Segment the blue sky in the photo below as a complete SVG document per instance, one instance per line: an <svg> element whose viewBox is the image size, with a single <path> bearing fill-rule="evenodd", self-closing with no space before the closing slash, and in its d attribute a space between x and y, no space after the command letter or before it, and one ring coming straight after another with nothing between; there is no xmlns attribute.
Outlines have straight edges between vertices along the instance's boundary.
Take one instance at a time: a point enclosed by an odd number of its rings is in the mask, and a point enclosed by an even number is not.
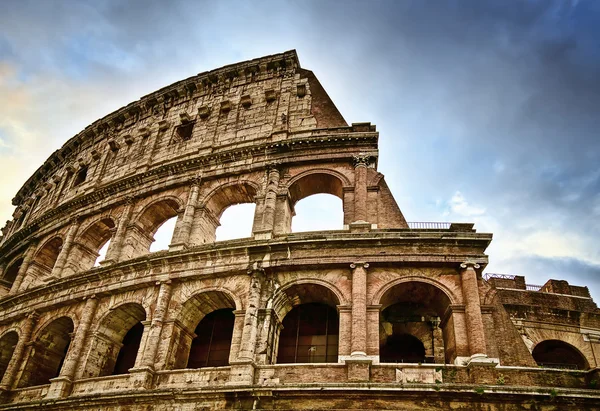
<svg viewBox="0 0 600 411"><path fill-rule="evenodd" d="M600 2L590 1L283 1L57 1L3 0L0 23L0 218L5 222L12 214L11 198L36 168L69 138L100 117L169 83L224 65L296 48L303 67L313 70L348 122L371 121L380 131L380 168L408 221L474 222L479 232L494 232L488 271L526 275L527 283L542 284L549 278L565 278L572 284L589 286L597 301L600 297L600 113ZM326 213L320 213L322 221L331 219Z"/></svg>

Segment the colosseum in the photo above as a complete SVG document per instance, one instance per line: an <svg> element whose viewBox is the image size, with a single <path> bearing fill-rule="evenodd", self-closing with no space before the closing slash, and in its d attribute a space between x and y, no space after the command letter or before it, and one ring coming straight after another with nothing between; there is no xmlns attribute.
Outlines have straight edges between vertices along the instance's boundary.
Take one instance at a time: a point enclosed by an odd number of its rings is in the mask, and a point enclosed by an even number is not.
<svg viewBox="0 0 600 411"><path fill-rule="evenodd" d="M0 236L0 409L102 410L325 409L337 410L396 409L533 410L600 409L598 361L600 346L600 313L587 288L552 279L542 286L527 285L523 276L484 274L492 234L477 232L471 223L408 223L377 167L379 134L371 123L347 124L313 73L301 67L294 50L208 71L165 87L102 118L66 142L29 179L12 200L16 210ZM291 232L296 202L319 192L337 196L343 204L343 226L333 231ZM216 242L215 233L225 208L244 202L256 205L249 237ZM177 222L167 251L149 252L159 226L172 218ZM108 244L105 259L98 264L99 251Z"/></svg>

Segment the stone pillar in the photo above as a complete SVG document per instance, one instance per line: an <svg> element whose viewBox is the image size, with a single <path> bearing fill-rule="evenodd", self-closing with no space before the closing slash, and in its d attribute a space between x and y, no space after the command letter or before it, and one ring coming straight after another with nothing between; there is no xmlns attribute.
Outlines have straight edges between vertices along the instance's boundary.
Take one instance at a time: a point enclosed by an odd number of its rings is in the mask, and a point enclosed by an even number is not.
<svg viewBox="0 0 600 411"><path fill-rule="evenodd" d="M275 214L277 195L280 177L280 173L275 164L268 167L267 183L262 224L262 230L273 232L274 228Z"/></svg>
<svg viewBox="0 0 600 411"><path fill-rule="evenodd" d="M120 260L122 247L125 239L127 229L133 210L134 202L133 198L128 198L117 225L116 231L112 238L106 254L105 260L101 264L115 263Z"/></svg>
<svg viewBox="0 0 600 411"><path fill-rule="evenodd" d="M370 162L370 156L354 156L355 177L354 202L354 221L359 221L363 222L367 221L367 168Z"/></svg>
<svg viewBox="0 0 600 411"><path fill-rule="evenodd" d="M38 314L34 311L25 318L19 337L18 342L13 352L13 354L0 384L0 390L7 391L13 388L17 374L22 365L24 358L24 354L28 345L29 345L33 329L34 328L38 318Z"/></svg>
<svg viewBox="0 0 600 411"><path fill-rule="evenodd" d="M91 296L86 300L81 317L81 320L76 330L58 377L51 380L51 385L45 398L63 398L70 394L74 377L83 355L83 349L89 333L89 329L96 312L96 308L98 304L98 300L95 296Z"/></svg>
<svg viewBox="0 0 600 411"><path fill-rule="evenodd" d="M351 356L366 356L366 347L367 325L366 321L367 313L366 301L367 285L367 273L366 269L370 266L368 263L361 262L351 264L352 272L352 329Z"/></svg>
<svg viewBox="0 0 600 411"><path fill-rule="evenodd" d="M264 278L264 270L260 269L253 269L248 271L251 276L250 285L248 295L247 307L245 311L244 325L243 329L241 342L238 356L238 360L245 361L254 361L254 355L258 330L258 312L262 290L262 285Z"/></svg>
<svg viewBox="0 0 600 411"><path fill-rule="evenodd" d="M148 367L154 370L155 359L160 340L160 335L162 331L163 325L171 298L172 288L171 281L169 280L160 283L156 283L161 285L158 294L152 320L149 326L150 327L141 363L141 367Z"/></svg>
<svg viewBox="0 0 600 411"><path fill-rule="evenodd" d="M193 222L199 193L200 179L193 179L186 206L180 223L175 230L176 236L169 248L172 251L187 248L189 240Z"/></svg>
<svg viewBox="0 0 600 411"><path fill-rule="evenodd" d="M52 277L60 278L63 270L67 261L69 253L78 230L81 222L79 218L75 217L72 221L71 226L70 226L66 237L52 271Z"/></svg>
<svg viewBox="0 0 600 411"><path fill-rule="evenodd" d="M466 262L461 265L462 270L461 275L462 289L465 306L466 325L469 345L469 353L472 357L475 355L482 356L486 356L486 346L485 335L481 310L476 269L480 267L478 263Z"/></svg>
<svg viewBox="0 0 600 411"><path fill-rule="evenodd" d="M23 260L11 289L9 292L9 296L14 294L17 293L25 277L28 268L34 256L37 249L37 241L32 241L29 246L29 247L25 253Z"/></svg>
<svg viewBox="0 0 600 411"><path fill-rule="evenodd" d="M230 354L230 358L236 358L236 361L230 361L231 367L229 385L250 385L254 384L255 359L258 331L258 314L264 278L264 270L255 268L248 271L251 276L246 309L244 316L244 320L239 352L236 357Z"/></svg>

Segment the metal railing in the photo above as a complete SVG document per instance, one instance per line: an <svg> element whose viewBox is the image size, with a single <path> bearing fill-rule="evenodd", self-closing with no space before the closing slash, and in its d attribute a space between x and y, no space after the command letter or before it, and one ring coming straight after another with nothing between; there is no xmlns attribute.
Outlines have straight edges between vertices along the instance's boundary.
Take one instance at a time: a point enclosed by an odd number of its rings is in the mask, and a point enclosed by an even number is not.
<svg viewBox="0 0 600 411"><path fill-rule="evenodd" d="M510 280L514 280L516 276L516 275L503 274L495 273L487 273L483 275L483 277L485 280L489 280L491 278L506 279Z"/></svg>
<svg viewBox="0 0 600 411"><path fill-rule="evenodd" d="M543 286L540 285L526 284L526 290L533 291L539 291L541 290Z"/></svg>
<svg viewBox="0 0 600 411"><path fill-rule="evenodd" d="M407 223L410 229L431 229L446 230L450 229L450 227L451 223L447 222L409 222Z"/></svg>

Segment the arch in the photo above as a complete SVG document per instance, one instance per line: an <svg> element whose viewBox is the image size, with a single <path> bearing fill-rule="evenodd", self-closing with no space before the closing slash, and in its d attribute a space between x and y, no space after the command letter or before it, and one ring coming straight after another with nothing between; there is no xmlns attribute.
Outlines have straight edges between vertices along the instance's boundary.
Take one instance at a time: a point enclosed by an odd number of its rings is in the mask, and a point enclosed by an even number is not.
<svg viewBox="0 0 600 411"><path fill-rule="evenodd" d="M276 313L280 320L284 318L295 306L308 303L321 303L336 307L342 304L346 304L346 300L343 298L343 294L332 284L319 279L308 278L294 281L286 284L280 288L274 296L272 305Z"/></svg>
<svg viewBox="0 0 600 411"><path fill-rule="evenodd" d="M311 302L297 305L287 313L282 322L283 326L279 336L277 363L334 363L338 361L339 330L339 318L336 308L324 303L316 302Z"/></svg>
<svg viewBox="0 0 600 411"><path fill-rule="evenodd" d="M12 330L3 334L0 338L0 381L1 381L5 373L13 354L15 347L18 343L19 337L16 331Z"/></svg>
<svg viewBox="0 0 600 411"><path fill-rule="evenodd" d="M147 235L151 237L155 234L156 230L166 221L171 218L178 216L179 212L184 206L182 202L178 197L172 196L164 196L147 205L140 211L134 220L138 227Z"/></svg>
<svg viewBox="0 0 600 411"><path fill-rule="evenodd" d="M136 216L133 220L133 224L128 227L125 241L121 253L122 257L126 259L146 254L150 251L151 244L155 241L154 237L158 229L167 221L178 216L183 207L181 200L173 196L164 196L159 199L145 206Z"/></svg>
<svg viewBox="0 0 600 411"><path fill-rule="evenodd" d="M203 317L196 327L194 332L195 336L191 343L191 347L186 368L195 368L225 366L229 365L229 361L235 320L235 316L232 308L222 308L211 312Z"/></svg>
<svg viewBox="0 0 600 411"><path fill-rule="evenodd" d="M83 229L75 242L70 252L68 265L65 269L65 275L67 275L87 270L93 267L99 255L100 250L111 238L116 226L115 221L110 217L104 217L93 222Z"/></svg>
<svg viewBox="0 0 600 411"><path fill-rule="evenodd" d="M311 195L320 193L331 194L339 198L344 201L343 188L350 185L346 178L341 174L330 170L318 169L312 170L302 173L290 180L287 187L290 194L291 204L295 205L298 201Z"/></svg>
<svg viewBox="0 0 600 411"><path fill-rule="evenodd" d="M59 236L55 236L44 243L37 251L28 269L27 274L31 277L28 282L30 284L42 279L51 275L54 266L57 260L63 244L63 239Z"/></svg>
<svg viewBox="0 0 600 411"><path fill-rule="evenodd" d="M190 356L202 354L202 344L204 343L203 336L196 333L201 325L205 325L212 320L211 326L215 324L214 320L224 320L224 318L213 318L209 317L212 313L223 310L228 311L231 316L236 307L236 302L230 293L222 290L203 290L192 296L183 303L180 311L176 318L173 332L172 357L169 362L175 370L185 368L190 364ZM225 321L220 325L229 327L224 334L219 335L220 350L226 343L228 338L230 347L233 330L233 323L229 317L229 322ZM201 360L196 357L191 359L191 367L196 368ZM222 362L223 357L219 356L218 365L227 365ZM205 365L210 361L210 353L207 353ZM205 323L201 323L206 317L210 318Z"/></svg>
<svg viewBox="0 0 600 411"><path fill-rule="evenodd" d="M221 185L209 192L199 204L204 204L207 210L211 212L213 216L219 219L226 208L232 205L244 203L255 203L256 197L260 191L260 186L254 182L249 180L240 180Z"/></svg>
<svg viewBox="0 0 600 411"><path fill-rule="evenodd" d="M52 320L46 325L41 327L35 338L32 346L22 374L17 387L21 388L45 384L49 383L51 379L58 376L71 341L71 334L74 329L73 321L69 316L65 316Z"/></svg>
<svg viewBox="0 0 600 411"><path fill-rule="evenodd" d="M247 180L240 180L238 181L230 182L217 187L210 191L203 199L199 201L192 227L189 242L193 244L213 243L216 239L216 231L220 224L220 220L223 213L229 206L246 203L251 203L255 204L260 188L255 182ZM256 209L253 221L253 227L256 216Z"/></svg>
<svg viewBox="0 0 600 411"><path fill-rule="evenodd" d="M450 304L460 304L459 300L453 292L445 285L439 282L426 277L413 275L411 276L406 276L394 280L387 283L378 290L373 296L371 301L371 305L382 305L382 297L391 289L401 284L411 282L421 282L432 286L440 290L449 300Z"/></svg>
<svg viewBox="0 0 600 411"><path fill-rule="evenodd" d="M442 323L441 319L445 318L452 301L448 294L433 281L425 281L417 276L399 281L393 281L382 289L374 299L380 307L379 322L379 335L380 361L385 362L431 362L440 363L452 361L456 344L454 339L453 320L447 320ZM423 346L423 353L419 348L413 338L418 339Z"/></svg>
<svg viewBox="0 0 600 411"><path fill-rule="evenodd" d="M146 318L146 310L141 304L133 302L126 302L112 308L100 319L99 324L94 334L84 372L84 378L113 375L117 373L121 373L133 367L136 361L142 333L144 328L142 323Z"/></svg>
<svg viewBox="0 0 600 411"><path fill-rule="evenodd" d="M585 356L575 346L560 340L544 340L535 345L532 351L532 355L534 359L539 366L550 368L560 368L584 370L589 369L589 364Z"/></svg>

